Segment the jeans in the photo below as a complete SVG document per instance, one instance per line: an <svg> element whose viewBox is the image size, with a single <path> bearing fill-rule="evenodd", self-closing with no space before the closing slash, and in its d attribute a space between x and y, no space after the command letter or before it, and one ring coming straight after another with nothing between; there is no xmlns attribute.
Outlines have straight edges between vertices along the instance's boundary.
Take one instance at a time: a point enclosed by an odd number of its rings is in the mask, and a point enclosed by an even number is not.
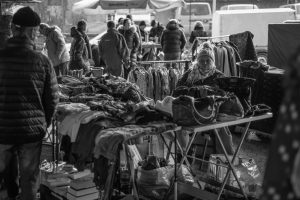
<svg viewBox="0 0 300 200"><path fill-rule="evenodd" d="M10 163L13 158L14 154L17 154L18 159L18 163L13 163L19 165L20 176L21 196L20 194L22 200L33 200L35 199L38 187L37 186L37 181L39 174L39 169L40 157L41 153L42 141L37 142L17 145L13 144L5 145L7 144L0 144L0 173L3 173L8 168Z"/></svg>
<svg viewBox="0 0 300 200"><path fill-rule="evenodd" d="M57 76L67 75L68 74L68 70L69 62L65 62L63 63L62 63L56 66L54 66L54 70L55 70Z"/></svg>

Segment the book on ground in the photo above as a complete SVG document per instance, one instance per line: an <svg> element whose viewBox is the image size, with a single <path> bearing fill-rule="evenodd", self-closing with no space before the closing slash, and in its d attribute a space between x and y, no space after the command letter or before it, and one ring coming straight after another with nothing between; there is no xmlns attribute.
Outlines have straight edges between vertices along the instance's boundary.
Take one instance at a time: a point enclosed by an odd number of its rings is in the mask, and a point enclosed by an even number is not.
<svg viewBox="0 0 300 200"><path fill-rule="evenodd" d="M70 186L71 187L76 190L80 190L82 189L94 187L96 186L94 182L93 181L93 174L89 175L88 176L77 179L71 181Z"/></svg>
<svg viewBox="0 0 300 200"><path fill-rule="evenodd" d="M74 196L78 197L94 193L98 192L97 188L96 187L88 188L80 190L76 190L70 187L66 190L68 190L68 193L72 194Z"/></svg>
<svg viewBox="0 0 300 200"><path fill-rule="evenodd" d="M79 197L73 196L72 194L68 193L67 194L67 199L70 200L94 200L99 198L99 193L97 192L95 193L94 193L86 195Z"/></svg>
<svg viewBox="0 0 300 200"><path fill-rule="evenodd" d="M76 179L81 178L87 176L91 174L91 171L89 169L85 169L84 171L77 172L69 174L68 177L73 178L71 179Z"/></svg>

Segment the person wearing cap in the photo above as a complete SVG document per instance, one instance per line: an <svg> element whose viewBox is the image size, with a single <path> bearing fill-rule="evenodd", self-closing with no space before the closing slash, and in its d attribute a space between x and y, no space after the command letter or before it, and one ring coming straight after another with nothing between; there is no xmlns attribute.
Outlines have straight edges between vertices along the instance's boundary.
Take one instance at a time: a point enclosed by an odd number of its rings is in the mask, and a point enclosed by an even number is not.
<svg viewBox="0 0 300 200"><path fill-rule="evenodd" d="M106 66L104 71L115 76L123 76L124 72L123 70L122 63L127 62L129 62L129 51L125 40L123 36L116 30L115 26L116 26L114 22L112 21L108 21L107 24L107 33L104 34L101 38L98 45L99 49L99 54L101 58L104 62Z"/></svg>
<svg viewBox="0 0 300 200"><path fill-rule="evenodd" d="M41 23L40 26L40 30L39 28L40 33L46 37L46 47L48 56L52 63L54 67L57 76L66 75L67 75L69 62L70 58L68 50L67 51L65 40L60 28L56 26L49 26L49 25L45 23Z"/></svg>
<svg viewBox="0 0 300 200"><path fill-rule="evenodd" d="M148 34L146 30L145 31L146 26L146 22L145 21L141 21L139 25L139 27L141 35L141 41L144 42L145 42L146 38L147 33Z"/></svg>
<svg viewBox="0 0 300 200"><path fill-rule="evenodd" d="M162 50L164 54L164 60L180 60L181 56L181 54L183 51L186 43L186 39L184 34L182 30L180 29L178 25L178 21L176 19L172 19L168 22L166 30L163 31L161 38L161 42Z"/></svg>
<svg viewBox="0 0 300 200"><path fill-rule="evenodd" d="M32 200L36 198L37 187L42 141L46 133L46 129L50 126L58 100L58 87L55 72L49 59L43 54L35 50L35 40L38 33L40 22L40 16L29 7L22 7L13 15L12 24L12 29L13 37L7 40L6 46L0 52L0 89L1 93L0 98L0 173L4 172L14 152L18 155L18 163L20 174L20 183L21 191L20 196L22 200Z"/></svg>
<svg viewBox="0 0 300 200"><path fill-rule="evenodd" d="M198 40L195 39L198 37L207 37L207 34L205 30L202 22L201 21L197 21L195 24L194 29L191 33L189 40L190 44L192 44L192 49L193 61L195 58L195 51L198 45Z"/></svg>
<svg viewBox="0 0 300 200"><path fill-rule="evenodd" d="M88 55L88 59L92 59L92 53L91 46L89 42L89 38L86 33L87 29L87 22L85 20L81 20L79 21L78 21L77 25L77 29L82 36L85 42L86 48L87 46Z"/></svg>
<svg viewBox="0 0 300 200"><path fill-rule="evenodd" d="M193 64L192 68L185 72L183 76L178 81L176 87L183 86L190 87L197 86L206 85L214 87L218 87L216 79L226 76L222 72L216 69L215 61L215 57L213 48L209 42L204 42L200 48L199 52L197 56L197 60ZM228 154L232 155L234 151L233 148L232 136L231 133L227 131L228 129L223 128L219 130L221 138L224 144L226 150ZM220 143L216 141L217 147L216 145L217 153L222 153Z"/></svg>

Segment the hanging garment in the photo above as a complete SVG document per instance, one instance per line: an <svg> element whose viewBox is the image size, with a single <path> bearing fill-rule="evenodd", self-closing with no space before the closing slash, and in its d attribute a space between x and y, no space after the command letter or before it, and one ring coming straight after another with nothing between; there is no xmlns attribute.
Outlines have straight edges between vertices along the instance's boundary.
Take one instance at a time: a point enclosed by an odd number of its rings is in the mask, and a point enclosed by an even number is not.
<svg viewBox="0 0 300 200"><path fill-rule="evenodd" d="M242 60L248 60L257 61L257 57L253 42L253 40L252 40L254 36L250 31L246 31L241 33L230 35L229 37L229 41L233 43L238 47L239 53L240 56Z"/></svg>

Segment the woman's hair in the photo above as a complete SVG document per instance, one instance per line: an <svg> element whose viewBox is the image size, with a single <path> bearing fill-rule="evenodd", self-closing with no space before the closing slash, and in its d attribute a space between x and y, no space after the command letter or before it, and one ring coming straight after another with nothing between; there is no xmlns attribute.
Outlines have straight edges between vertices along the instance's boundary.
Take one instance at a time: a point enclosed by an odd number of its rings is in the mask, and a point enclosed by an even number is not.
<svg viewBox="0 0 300 200"><path fill-rule="evenodd" d="M145 21L141 21L139 25L140 26L146 26L146 22Z"/></svg>
<svg viewBox="0 0 300 200"><path fill-rule="evenodd" d="M121 17L118 19L118 23L119 23L123 20L125 19Z"/></svg>
<svg viewBox="0 0 300 200"><path fill-rule="evenodd" d="M155 24L159 23L155 20L152 20L150 25L153 27L154 25L155 27Z"/></svg>
<svg viewBox="0 0 300 200"><path fill-rule="evenodd" d="M130 25L130 19L129 18L125 18L123 21L123 26L125 26L125 24L127 21Z"/></svg>

